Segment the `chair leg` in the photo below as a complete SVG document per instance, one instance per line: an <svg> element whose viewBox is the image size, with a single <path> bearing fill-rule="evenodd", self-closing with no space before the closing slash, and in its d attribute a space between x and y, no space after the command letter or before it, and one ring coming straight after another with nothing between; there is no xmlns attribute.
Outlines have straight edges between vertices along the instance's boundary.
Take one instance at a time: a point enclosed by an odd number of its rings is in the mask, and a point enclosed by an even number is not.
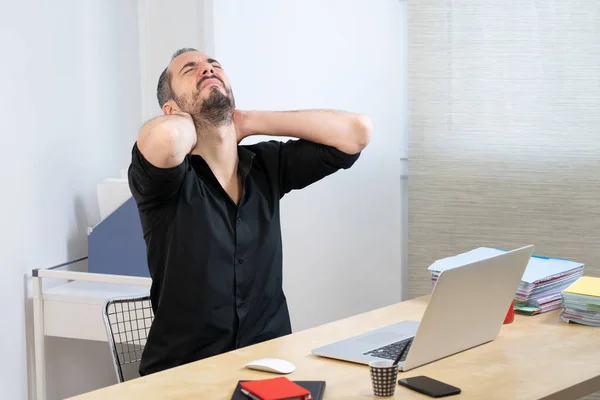
<svg viewBox="0 0 600 400"><path fill-rule="evenodd" d="M103 313L103 319L108 341L109 348L111 353L114 368L118 383L123 383L124 379L122 369L120 364L113 333L110 321L108 317L108 309L111 305L111 301L108 301L105 305Z"/></svg>

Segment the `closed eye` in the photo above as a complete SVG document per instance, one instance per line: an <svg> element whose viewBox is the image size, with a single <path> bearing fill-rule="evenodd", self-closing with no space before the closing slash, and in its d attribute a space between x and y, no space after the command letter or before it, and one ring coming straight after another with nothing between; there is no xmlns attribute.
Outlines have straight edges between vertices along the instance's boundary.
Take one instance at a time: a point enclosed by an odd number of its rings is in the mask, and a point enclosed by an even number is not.
<svg viewBox="0 0 600 400"><path fill-rule="evenodd" d="M187 63L181 68L180 73L180 74L184 74L184 75L191 71L192 71L197 67L198 63L194 61L192 61ZM206 60L211 63L212 67L222 69L220 65L217 61L213 59Z"/></svg>
<svg viewBox="0 0 600 400"><path fill-rule="evenodd" d="M181 68L180 73L182 73L184 74L194 69L197 65L197 63L193 61L187 63ZM185 73L184 71L185 69Z"/></svg>
<svg viewBox="0 0 600 400"><path fill-rule="evenodd" d="M206 61L210 63L213 67L217 68L222 69L218 61L212 58L208 58Z"/></svg>

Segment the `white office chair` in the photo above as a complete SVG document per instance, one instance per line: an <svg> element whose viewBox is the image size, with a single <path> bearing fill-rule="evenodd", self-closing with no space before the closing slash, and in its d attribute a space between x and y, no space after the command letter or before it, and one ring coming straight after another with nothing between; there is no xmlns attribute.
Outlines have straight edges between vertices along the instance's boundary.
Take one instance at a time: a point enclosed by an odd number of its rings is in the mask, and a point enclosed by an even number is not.
<svg viewBox="0 0 600 400"><path fill-rule="evenodd" d="M106 302L103 311L104 323L113 360L114 366L119 384L125 381L123 371L123 367L130 364L135 364L139 363L148 335L154 316L149 295L134 297L124 297L111 299Z"/></svg>

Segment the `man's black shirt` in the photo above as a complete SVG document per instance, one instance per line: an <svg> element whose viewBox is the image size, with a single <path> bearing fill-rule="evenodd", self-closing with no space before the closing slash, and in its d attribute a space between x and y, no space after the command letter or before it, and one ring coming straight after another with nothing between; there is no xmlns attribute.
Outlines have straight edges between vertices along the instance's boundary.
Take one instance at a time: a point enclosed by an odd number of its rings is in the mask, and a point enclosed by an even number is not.
<svg viewBox="0 0 600 400"><path fill-rule="evenodd" d="M147 249L147 259L152 282L150 294L155 318L150 330L140 366L140 374L145 375L291 333L291 326L286 299L282 287L282 242L280 224L280 199L291 190L303 188L339 170L351 167L360 155L348 155L335 148L303 140L291 140L286 142L272 141L238 146L239 170L244 186L238 206L227 194L200 155L187 155L180 165L170 168L157 168L145 159L135 143L132 150L132 161L128 171L129 185L137 204Z"/></svg>

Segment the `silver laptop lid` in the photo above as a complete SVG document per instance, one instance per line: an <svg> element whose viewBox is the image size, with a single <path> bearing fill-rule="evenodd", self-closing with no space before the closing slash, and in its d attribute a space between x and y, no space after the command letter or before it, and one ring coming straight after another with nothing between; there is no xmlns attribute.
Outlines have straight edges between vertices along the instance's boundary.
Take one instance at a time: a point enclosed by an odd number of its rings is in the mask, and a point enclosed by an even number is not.
<svg viewBox="0 0 600 400"><path fill-rule="evenodd" d="M439 276L407 357L401 368L405 371L494 340L498 335L530 258L534 250L534 246L530 245L482 260L444 271Z"/></svg>

